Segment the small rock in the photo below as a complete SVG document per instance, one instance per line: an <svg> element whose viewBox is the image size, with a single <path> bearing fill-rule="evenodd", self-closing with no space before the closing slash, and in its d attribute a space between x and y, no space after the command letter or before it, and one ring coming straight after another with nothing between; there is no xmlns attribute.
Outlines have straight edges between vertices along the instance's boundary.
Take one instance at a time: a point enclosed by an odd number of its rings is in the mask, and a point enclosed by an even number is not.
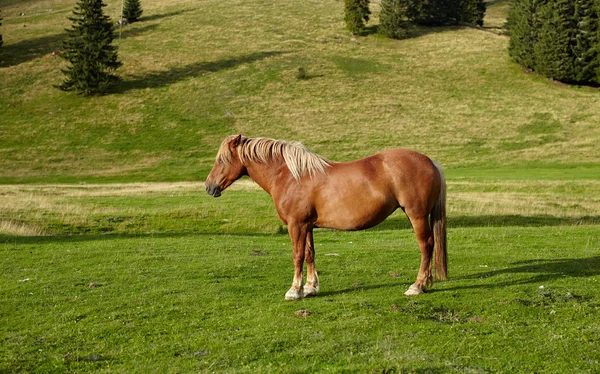
<svg viewBox="0 0 600 374"><path fill-rule="evenodd" d="M312 312L305 310L299 310L295 312L295 315L298 317L307 317L313 314L312 313Z"/></svg>

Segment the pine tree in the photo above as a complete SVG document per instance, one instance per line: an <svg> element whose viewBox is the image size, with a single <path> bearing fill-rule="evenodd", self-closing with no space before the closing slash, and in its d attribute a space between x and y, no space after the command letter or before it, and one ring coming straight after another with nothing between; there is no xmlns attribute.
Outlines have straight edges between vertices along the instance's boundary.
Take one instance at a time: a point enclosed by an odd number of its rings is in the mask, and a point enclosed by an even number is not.
<svg viewBox="0 0 600 374"><path fill-rule="evenodd" d="M3 42L2 36L0 33L0 47L2 46ZM3 19L4 18L0 17L0 21ZM2 23L0 22L0 27ZM0 11L1 13L1 9Z"/></svg>
<svg viewBox="0 0 600 374"><path fill-rule="evenodd" d="M364 31L365 27L365 23L368 22L370 13L369 4L369 0L345 0L345 15L344 19L346 23L347 29L351 32L356 35L360 34Z"/></svg>
<svg viewBox="0 0 600 374"><path fill-rule="evenodd" d="M125 0L125 4L123 12L123 16L128 22L132 23L138 21L141 16L143 12L141 5L140 0Z"/></svg>
<svg viewBox="0 0 600 374"><path fill-rule="evenodd" d="M475 25L483 26L483 19L485 14L486 8L485 4L483 0L460 0L460 21L468 24Z"/></svg>
<svg viewBox="0 0 600 374"><path fill-rule="evenodd" d="M381 34L391 38L400 39L405 38L407 34L405 18L405 9L402 3L402 0L381 0L380 23L378 27L378 32Z"/></svg>
<svg viewBox="0 0 600 374"><path fill-rule="evenodd" d="M564 82L572 82L574 77L573 62L573 56L571 50L571 41L573 38L576 25L573 24L573 7L572 0L554 0L546 3L539 7L536 15L540 22L537 28L537 36L533 51L535 61L533 70L547 77Z"/></svg>
<svg viewBox="0 0 600 374"><path fill-rule="evenodd" d="M537 40L537 25L535 21L538 1L534 0L516 0L513 4L508 16L507 27L510 37L508 50L511 57L515 62L527 68L533 69L535 62L533 50Z"/></svg>
<svg viewBox="0 0 600 374"><path fill-rule="evenodd" d="M121 79L113 72L122 65L118 60L117 48L111 45L114 38L113 26L109 18L102 13L105 5L102 0L79 0L72 16L67 18L73 22L72 29L67 30L67 37L63 43L64 52L60 55L71 64L62 71L68 78L57 87L65 91L74 90L85 95L93 95L105 93Z"/></svg>
<svg viewBox="0 0 600 374"><path fill-rule="evenodd" d="M574 75L573 80L576 82L593 82L600 83L596 72L600 68L599 33L598 15L594 7L594 0L574 0L574 21L577 26L575 31L572 49L574 61L573 60Z"/></svg>
<svg viewBox="0 0 600 374"><path fill-rule="evenodd" d="M406 5L408 18L420 24L431 26L440 25L457 24L460 19L460 7L459 0L403 0Z"/></svg>

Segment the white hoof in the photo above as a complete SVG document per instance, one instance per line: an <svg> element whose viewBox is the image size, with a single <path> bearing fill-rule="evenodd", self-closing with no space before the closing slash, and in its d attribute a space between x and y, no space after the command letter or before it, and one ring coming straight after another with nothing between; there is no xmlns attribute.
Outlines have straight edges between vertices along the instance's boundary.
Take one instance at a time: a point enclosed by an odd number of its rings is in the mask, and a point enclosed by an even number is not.
<svg viewBox="0 0 600 374"><path fill-rule="evenodd" d="M303 289L303 296L305 297L316 296L319 292L319 287L314 287L309 285L305 285Z"/></svg>
<svg viewBox="0 0 600 374"><path fill-rule="evenodd" d="M302 290L289 289L285 295L285 300L297 300L302 298L303 297L303 293Z"/></svg>
<svg viewBox="0 0 600 374"><path fill-rule="evenodd" d="M424 290L414 284L409 287L409 289L403 294L407 296L412 296L419 295L424 293Z"/></svg>

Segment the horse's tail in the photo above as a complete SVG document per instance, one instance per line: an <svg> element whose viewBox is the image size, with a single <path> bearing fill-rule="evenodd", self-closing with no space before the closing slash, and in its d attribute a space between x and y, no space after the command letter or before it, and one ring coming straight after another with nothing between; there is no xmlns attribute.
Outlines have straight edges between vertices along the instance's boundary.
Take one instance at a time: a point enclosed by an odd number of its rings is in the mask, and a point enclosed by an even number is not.
<svg viewBox="0 0 600 374"><path fill-rule="evenodd" d="M434 162L435 166L439 172L441 181L439 196L435 203L430 215L431 225L433 231L434 245L434 255L435 277L440 280L448 280L447 269L447 253L446 230L446 182L445 177L440 165Z"/></svg>

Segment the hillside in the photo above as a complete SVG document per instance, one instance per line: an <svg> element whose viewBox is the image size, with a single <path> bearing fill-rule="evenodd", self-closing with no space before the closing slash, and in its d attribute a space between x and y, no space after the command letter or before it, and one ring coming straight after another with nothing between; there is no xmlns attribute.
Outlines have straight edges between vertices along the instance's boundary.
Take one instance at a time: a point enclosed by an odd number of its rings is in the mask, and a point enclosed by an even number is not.
<svg viewBox="0 0 600 374"><path fill-rule="evenodd" d="M421 151L442 162L450 176L486 175L521 178L552 171L559 178L598 178L600 155L600 105L598 89L563 86L522 71L506 55L507 38L495 32L503 23L507 7L506 1L490 3L487 29L460 27L417 29L413 38L393 42L374 33L354 39L344 30L343 2L332 0L285 2L266 0L203 1L173 0L143 3L144 13L140 22L124 28L122 39L117 41L124 80L117 92L103 97L86 98L52 88L63 79L59 68L65 63L52 52L59 50L74 0L1 0L3 46L0 52L0 182L78 182L199 180L206 176L222 137L234 133L302 141L312 150L334 160L350 160L392 147L406 147ZM121 1L108 0L105 13L117 20ZM307 70L310 79L298 81L296 73L301 66ZM373 4L374 17L369 26L377 25L377 4Z"/></svg>

